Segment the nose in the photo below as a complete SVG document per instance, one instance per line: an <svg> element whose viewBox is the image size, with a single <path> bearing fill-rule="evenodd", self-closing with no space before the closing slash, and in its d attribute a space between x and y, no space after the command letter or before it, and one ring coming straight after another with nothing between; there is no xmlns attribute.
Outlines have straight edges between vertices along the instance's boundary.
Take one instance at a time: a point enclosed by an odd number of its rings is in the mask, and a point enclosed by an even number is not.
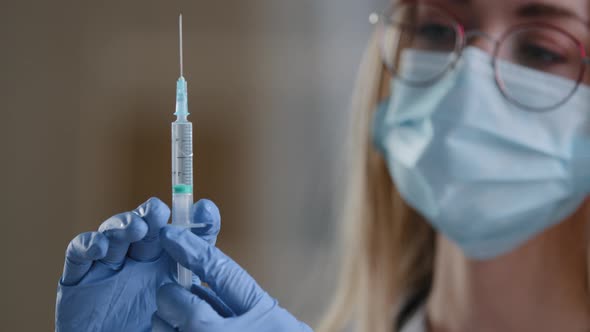
<svg viewBox="0 0 590 332"><path fill-rule="evenodd" d="M465 31L465 47L470 46L476 47L481 49L489 54L493 54L494 51L497 44L497 40L490 35L482 31L476 30Z"/></svg>

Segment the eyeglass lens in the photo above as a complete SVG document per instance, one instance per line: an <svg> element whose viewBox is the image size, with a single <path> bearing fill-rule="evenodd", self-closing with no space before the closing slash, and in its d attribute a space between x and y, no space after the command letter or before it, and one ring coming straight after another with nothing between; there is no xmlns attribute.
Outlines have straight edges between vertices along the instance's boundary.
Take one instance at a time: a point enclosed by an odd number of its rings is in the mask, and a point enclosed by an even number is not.
<svg viewBox="0 0 590 332"><path fill-rule="evenodd" d="M506 97L513 102L526 108L539 110L554 107L568 98L575 91L584 69L583 54L577 41L567 33L555 27L541 24L531 24L509 30L499 41L496 47L494 64L498 86ZM381 33L381 46L383 61L390 71L404 82L415 85L423 85L432 84L452 68L458 57L465 42L462 28L459 22L440 8L430 5L418 3L416 4L402 4L394 7L385 15ZM539 77L558 80L560 87L551 93L544 94L544 98L533 98L529 95L524 95L517 85L523 80L512 79L519 70L525 70L548 74ZM405 50L425 51L437 55L438 61L431 62L424 70L403 71L403 54Z"/></svg>

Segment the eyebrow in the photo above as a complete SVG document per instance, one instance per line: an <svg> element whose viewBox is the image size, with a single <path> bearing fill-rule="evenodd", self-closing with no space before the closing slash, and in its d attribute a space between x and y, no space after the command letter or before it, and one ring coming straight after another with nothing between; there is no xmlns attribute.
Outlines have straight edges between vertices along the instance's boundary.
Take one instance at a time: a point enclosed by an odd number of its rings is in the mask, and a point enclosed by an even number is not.
<svg viewBox="0 0 590 332"><path fill-rule="evenodd" d="M573 18L581 21L588 25L587 21L582 18L577 14L573 11L564 7L543 3L529 3L519 8L516 13L519 17L531 18L532 17L558 17Z"/></svg>
<svg viewBox="0 0 590 332"><path fill-rule="evenodd" d="M556 18L566 18L573 19L583 24L590 29L590 21L582 17L572 10L562 6L540 2L530 2L532 3L525 4L518 8L516 12L516 16L523 18L555 17ZM466 6L471 4L473 0L449 0L456 5Z"/></svg>

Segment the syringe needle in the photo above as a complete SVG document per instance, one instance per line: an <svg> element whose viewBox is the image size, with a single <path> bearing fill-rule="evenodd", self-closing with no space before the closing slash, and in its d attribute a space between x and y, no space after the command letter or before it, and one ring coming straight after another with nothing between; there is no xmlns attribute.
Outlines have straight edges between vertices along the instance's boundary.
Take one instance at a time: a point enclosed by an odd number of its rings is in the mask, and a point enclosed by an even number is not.
<svg viewBox="0 0 590 332"><path fill-rule="evenodd" d="M183 74L183 45L182 26L182 14L180 14L179 17L179 47L180 67L180 75L182 78Z"/></svg>

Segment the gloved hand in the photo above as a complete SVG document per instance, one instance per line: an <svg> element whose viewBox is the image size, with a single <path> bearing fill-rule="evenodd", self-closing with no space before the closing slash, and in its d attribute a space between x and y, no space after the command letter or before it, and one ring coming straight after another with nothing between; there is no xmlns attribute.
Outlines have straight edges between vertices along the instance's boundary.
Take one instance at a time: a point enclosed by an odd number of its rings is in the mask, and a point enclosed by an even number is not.
<svg viewBox="0 0 590 332"><path fill-rule="evenodd" d="M103 222L97 232L89 232L80 234L71 241L67 249L63 275L59 282L56 307L55 328L57 332L80 331L149 331L151 326L151 317L156 309L156 292L161 285L175 281L176 263L161 249L160 230L168 221L170 214L169 208L157 198L151 198L133 211L116 215ZM206 223L206 227L192 230L206 242L214 245L220 226L220 218L218 209L211 201L202 200L193 205L192 216L194 223ZM193 288L205 290L198 282ZM211 293L204 291L205 297Z"/></svg>
<svg viewBox="0 0 590 332"><path fill-rule="evenodd" d="M165 225L160 232L161 243L164 249L172 258L191 270L202 279L221 300L231 308L236 315L226 319L197 292L190 292L174 283L165 284L157 291L157 311L152 318L153 331L162 332L184 331L207 332L312 332L311 328L304 323L299 321L284 309L279 306L276 300L263 291L251 276L235 262L214 246L188 231Z"/></svg>

